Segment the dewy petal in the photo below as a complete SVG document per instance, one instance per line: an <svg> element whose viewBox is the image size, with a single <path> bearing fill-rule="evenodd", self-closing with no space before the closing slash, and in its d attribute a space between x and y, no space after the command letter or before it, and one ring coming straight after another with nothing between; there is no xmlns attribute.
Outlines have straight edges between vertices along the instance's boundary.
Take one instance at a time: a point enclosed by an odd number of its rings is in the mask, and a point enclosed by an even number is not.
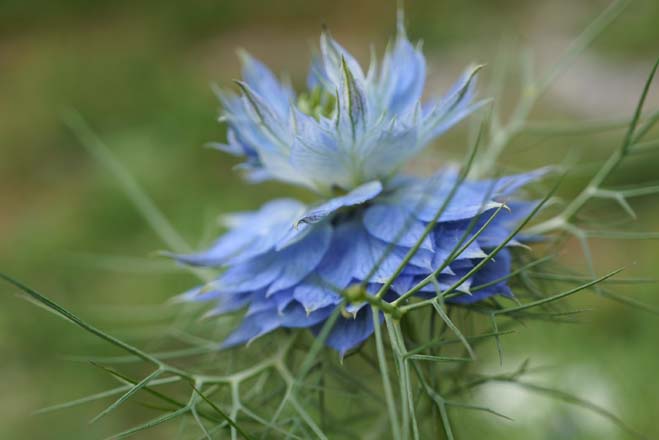
<svg viewBox="0 0 659 440"><path fill-rule="evenodd" d="M353 206L365 203L380 194L383 188L381 182L377 181L373 181L364 184L356 188L347 194L343 196L333 198L318 206L309 210L301 217L297 220L296 224L305 223L317 223L340 208L345 207Z"/></svg>

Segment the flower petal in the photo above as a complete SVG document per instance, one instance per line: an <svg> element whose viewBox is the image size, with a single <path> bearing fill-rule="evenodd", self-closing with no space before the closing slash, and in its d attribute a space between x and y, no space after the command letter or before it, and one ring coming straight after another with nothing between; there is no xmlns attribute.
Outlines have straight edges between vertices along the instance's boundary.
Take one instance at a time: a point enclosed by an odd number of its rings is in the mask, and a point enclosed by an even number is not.
<svg viewBox="0 0 659 440"><path fill-rule="evenodd" d="M272 294L277 291L291 287L297 284L316 268L322 259L329 247L332 234L332 227L326 223L315 227L304 239L297 243L288 247L282 251L273 253L273 265L280 267L280 271L277 277L268 288L266 295Z"/></svg>
<svg viewBox="0 0 659 440"><path fill-rule="evenodd" d="M304 208L304 204L292 199L277 199L264 204L260 210L252 213L242 213L232 218L240 218L240 223L220 238L206 251L188 255L181 255L171 254L180 262L197 266L210 266L233 265L263 254L270 250L288 233L294 220Z"/></svg>
<svg viewBox="0 0 659 440"><path fill-rule="evenodd" d="M288 87L284 86L264 64L253 57L245 51L241 51L239 54L243 63L242 76L244 80L256 93L262 97L264 101L268 102L272 107L280 116L285 118L288 112L290 105L294 98L293 91Z"/></svg>
<svg viewBox="0 0 659 440"><path fill-rule="evenodd" d="M425 224L419 221L406 210L394 205L376 204L366 209L363 218L363 223L370 234L381 240L401 246L413 247L422 236L425 230ZM433 245L429 234L421 243L421 247L433 251Z"/></svg>
<svg viewBox="0 0 659 440"><path fill-rule="evenodd" d="M404 32L400 32L392 49L387 51L383 60L376 90L377 98L380 102L381 108L392 114L401 114L411 109L421 99L426 77L426 64L425 59L419 48L415 48L405 36Z"/></svg>
<svg viewBox="0 0 659 440"><path fill-rule="evenodd" d="M367 339L374 332L372 312L370 307L363 307L356 315L354 319L350 318L339 317L333 327L326 340L326 344L338 351L342 358L348 350L355 347ZM323 325L318 325L314 330L315 333L319 333Z"/></svg>
<svg viewBox="0 0 659 440"><path fill-rule="evenodd" d="M351 191L347 194L343 196L332 198L318 206L309 210L301 217L297 220L296 224L305 223L316 223L343 207L355 206L367 202L380 194L383 188L381 182L377 181L371 181L360 186Z"/></svg>

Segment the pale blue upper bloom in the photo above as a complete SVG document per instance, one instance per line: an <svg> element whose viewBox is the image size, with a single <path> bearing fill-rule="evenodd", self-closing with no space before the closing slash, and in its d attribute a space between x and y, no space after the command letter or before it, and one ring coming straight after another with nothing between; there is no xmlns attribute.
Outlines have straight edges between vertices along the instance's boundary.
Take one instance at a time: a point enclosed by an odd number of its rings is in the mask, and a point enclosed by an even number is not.
<svg viewBox="0 0 659 440"><path fill-rule="evenodd" d="M175 257L184 264L227 269L213 282L183 294L185 300L213 301L212 315L247 309L242 323L224 342L225 347L243 344L278 328L305 327L317 332L343 299L340 293L355 283L364 287L369 294L375 293L395 274L409 250L420 240L428 224L436 220L430 234L422 242L420 248L392 284L384 298L389 301L401 295L444 264L464 236L471 237L503 203L507 205L487 228L443 269L437 278L440 290L448 288L467 273L493 249L503 243L521 220L537 205L514 198L518 189L541 176L544 170L492 180L468 181L461 184L437 220L436 215L451 193L459 176L452 168L443 169L427 180L396 174L402 165L431 141L482 104L473 102L475 69L469 69L437 104L421 105L426 69L424 57L400 29L396 40L387 51L378 69L374 61L365 74L355 59L325 33L321 38L321 54L313 63L309 79L310 93L299 97L262 64L245 54L241 96L223 92L224 118L229 125L228 142L218 147L247 159L243 166L251 180L276 179L308 187L327 198L309 207L293 199L272 200L257 211L234 214L225 218L229 231L205 252ZM498 255L456 289L459 294L447 300L456 303L472 303L496 294L510 295L505 279L511 270L511 246L519 245L523 236L510 241ZM366 339L373 331L371 308L361 304L348 304L327 338L327 344L343 354ZM416 295L434 297L437 286L428 284Z"/></svg>
<svg viewBox="0 0 659 440"><path fill-rule="evenodd" d="M347 192L364 183L377 180L385 185L407 160L414 156L432 140L465 117L483 102L472 103L477 67L469 68L444 97L425 104L421 102L426 73L426 63L419 47L412 46L401 29L394 42L386 52L379 68L373 60L366 74L355 59L326 33L321 36L320 53L313 62L308 81L309 92L299 96L286 84L279 81L267 67L247 54L243 55L243 81L239 82L242 94L219 92L224 108L223 120L229 124L228 143L216 145L222 150L248 158L243 167L251 180L276 179L308 187L325 196L333 195L337 190Z"/></svg>

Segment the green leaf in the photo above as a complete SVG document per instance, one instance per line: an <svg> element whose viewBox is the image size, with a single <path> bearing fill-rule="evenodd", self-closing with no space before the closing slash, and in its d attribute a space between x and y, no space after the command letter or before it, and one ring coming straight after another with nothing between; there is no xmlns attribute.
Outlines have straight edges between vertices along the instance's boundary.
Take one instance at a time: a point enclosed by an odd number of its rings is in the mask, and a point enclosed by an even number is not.
<svg viewBox="0 0 659 440"><path fill-rule="evenodd" d="M556 301L562 299L585 289L593 286L619 273L625 269L621 268L607 274L599 278L574 288L549 297L538 300L515 307L493 311L492 315L507 314L511 314Z"/></svg>
<svg viewBox="0 0 659 440"><path fill-rule="evenodd" d="M87 323L74 314L43 295L9 276L0 272L0 278L1 278L18 288L30 297L62 317L68 320L83 329L92 334L146 361L157 365L161 365L160 361L154 358L150 355L110 335Z"/></svg>
<svg viewBox="0 0 659 440"><path fill-rule="evenodd" d="M209 399L199 390L192 384L190 384L196 394L200 397L216 412L233 428L242 436L247 440L251 440L251 437L241 428L223 411L214 403Z"/></svg>
<svg viewBox="0 0 659 440"><path fill-rule="evenodd" d="M166 414L150 420L143 424L134 427L130 429L109 437L108 436L107 440L116 440L130 437L145 430L150 429L164 423L184 415L190 411L189 407L186 406L168 414Z"/></svg>
<svg viewBox="0 0 659 440"><path fill-rule="evenodd" d="M97 421L119 407L120 405L124 403L153 380L163 373L162 369L157 369L136 384L118 399L108 407L92 419L89 423L93 423Z"/></svg>
<svg viewBox="0 0 659 440"><path fill-rule="evenodd" d="M476 355L468 341L462 333L457 327L451 320L444 310L441 305L436 302L433 305L438 314L444 322L453 332L460 340L463 344L469 355L472 360L476 359Z"/></svg>

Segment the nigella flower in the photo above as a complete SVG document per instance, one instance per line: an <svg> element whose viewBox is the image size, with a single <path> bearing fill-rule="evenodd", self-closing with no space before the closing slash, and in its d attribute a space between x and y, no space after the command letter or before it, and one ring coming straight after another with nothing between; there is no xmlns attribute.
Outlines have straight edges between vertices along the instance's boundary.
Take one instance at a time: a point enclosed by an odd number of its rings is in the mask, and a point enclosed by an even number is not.
<svg viewBox="0 0 659 440"><path fill-rule="evenodd" d="M476 68L469 69L443 98L424 104L420 102L425 79L425 60L419 48L412 45L399 25L398 35L378 68L374 61L365 75L356 60L326 33L321 38L321 55L312 63L308 93L297 96L261 63L244 54L244 81L239 83L242 95L220 92L228 125L228 142L218 147L247 159L242 166L251 181L277 179L308 187L327 199L310 207L291 199L273 200L257 211L226 216L229 231L209 249L197 254L175 256L181 263L226 269L215 281L185 293L183 299L214 302L210 316L246 309L242 323L224 342L225 347L243 344L278 328L309 328L315 333L344 300L343 294L355 285L371 296L388 284L383 300L394 300L437 271L433 281L415 290L417 297L431 298L452 285L455 291L446 302L469 304L497 294L511 295L505 280L511 269L511 249L524 238L506 241L512 230L536 205L513 197L519 188L539 177L542 171L490 180L466 181L457 186L458 174L449 167L426 180L398 174L400 167L432 140L483 104L473 101ZM374 331L371 308L364 301L346 305L325 342L342 354L364 341ZM506 247L471 276L457 285L492 249L506 242ZM418 249L405 265L405 256L419 242ZM434 225L424 238L428 224Z"/></svg>
<svg viewBox="0 0 659 440"><path fill-rule="evenodd" d="M374 60L365 74L355 59L325 32L320 38L320 55L313 61L308 80L309 91L297 96L289 86L282 83L260 62L243 53L243 81L237 82L243 94L238 96L228 92L219 92L224 109L222 119L228 123L228 143L214 146L235 155L244 156L248 159L242 166L251 181L276 179L307 187L327 197L339 191L347 192L366 182L377 180L385 184L407 160L415 155L432 140L484 103L472 103L477 67L470 67L442 99L421 103L426 71L425 60L419 48L409 43L401 26L394 44L387 50L379 69Z"/></svg>

